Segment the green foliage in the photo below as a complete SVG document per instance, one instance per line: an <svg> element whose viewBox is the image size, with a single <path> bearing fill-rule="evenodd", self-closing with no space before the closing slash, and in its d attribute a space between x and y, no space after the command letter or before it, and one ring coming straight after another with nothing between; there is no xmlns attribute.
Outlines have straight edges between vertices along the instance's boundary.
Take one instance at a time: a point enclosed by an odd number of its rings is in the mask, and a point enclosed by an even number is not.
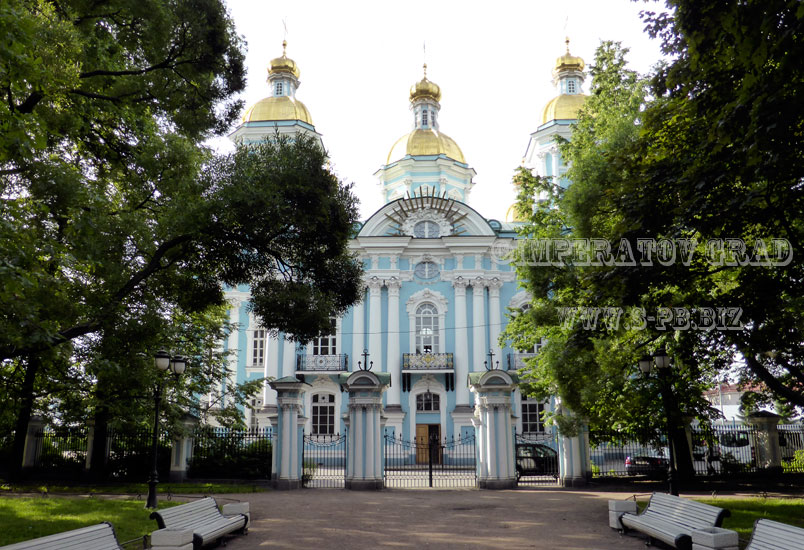
<svg viewBox="0 0 804 550"><path fill-rule="evenodd" d="M202 428L195 434L195 444L188 470L188 476L196 478L229 478L252 479L269 479L271 475L272 453L272 443L266 438L251 440L249 432L235 431L222 431Z"/></svg>
<svg viewBox="0 0 804 550"><path fill-rule="evenodd" d="M785 473L800 473L804 472L804 450L800 449L801 450L796 450L792 459L788 461L782 461L782 468Z"/></svg>

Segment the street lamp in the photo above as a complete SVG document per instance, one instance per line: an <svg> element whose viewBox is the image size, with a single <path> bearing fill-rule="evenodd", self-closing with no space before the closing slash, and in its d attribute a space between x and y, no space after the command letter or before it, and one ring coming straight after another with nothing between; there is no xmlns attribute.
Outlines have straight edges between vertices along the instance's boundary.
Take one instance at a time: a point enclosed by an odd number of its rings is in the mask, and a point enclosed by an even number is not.
<svg viewBox="0 0 804 550"><path fill-rule="evenodd" d="M639 361L639 370L647 377L650 373L654 364L657 370L666 422L666 429L668 440L669 459L668 472L668 485L670 494L678 496L678 491L675 461L675 454L671 426L672 428L672 424L670 416L671 404L671 387L667 376L669 370L671 359L667 354L664 347L653 354L653 356L644 356Z"/></svg>
<svg viewBox="0 0 804 550"><path fill-rule="evenodd" d="M156 489L158 482L158 440L159 418L159 406L163 389L164 379L161 374L169 369L178 378L185 370L187 361L183 356L177 355L172 357L166 350L160 350L154 356L154 364L160 374L158 383L154 391L154 401L155 409L151 451L152 469L148 484L149 488L146 504L146 508L157 509L157 498Z"/></svg>

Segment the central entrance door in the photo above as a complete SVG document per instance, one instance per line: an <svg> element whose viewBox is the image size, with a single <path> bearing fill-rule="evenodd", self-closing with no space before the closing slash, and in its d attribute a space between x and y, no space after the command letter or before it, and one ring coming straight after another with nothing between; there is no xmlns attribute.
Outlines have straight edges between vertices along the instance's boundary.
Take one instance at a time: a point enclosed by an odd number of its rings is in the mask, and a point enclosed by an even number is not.
<svg viewBox="0 0 804 550"><path fill-rule="evenodd" d="M434 447L439 446L441 441L440 428L440 424L416 424L416 460L417 464L428 464L430 461L430 455ZM440 457L441 453L433 453L433 463L437 464L441 464Z"/></svg>

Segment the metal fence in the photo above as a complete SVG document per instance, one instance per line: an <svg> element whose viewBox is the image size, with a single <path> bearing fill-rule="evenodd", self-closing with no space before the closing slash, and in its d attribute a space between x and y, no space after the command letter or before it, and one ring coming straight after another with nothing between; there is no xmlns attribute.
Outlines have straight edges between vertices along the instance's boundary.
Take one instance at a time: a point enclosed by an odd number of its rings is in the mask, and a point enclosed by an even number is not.
<svg viewBox="0 0 804 550"><path fill-rule="evenodd" d="M442 439L438 438L429 439L422 437L411 442L386 434L384 438L385 446L384 483L386 487L404 488L425 487L475 487L477 483L476 468L476 446L474 434L465 434L457 438Z"/></svg>
<svg viewBox="0 0 804 550"><path fill-rule="evenodd" d="M655 478L661 478L666 476L669 453L666 436L657 432L631 433L590 431L590 446L589 450L593 477L606 477L637 476Z"/></svg>
<svg viewBox="0 0 804 550"><path fill-rule="evenodd" d="M559 480L558 449L557 434L551 432L537 433L515 434L515 466L517 474L517 484L522 485L557 485Z"/></svg>
<svg viewBox="0 0 804 550"><path fill-rule="evenodd" d="M788 473L804 473L804 425L798 424L784 424L778 426L780 453L782 461L783 472Z"/></svg>
<svg viewBox="0 0 804 550"><path fill-rule="evenodd" d="M759 447L760 443L757 431L754 426L737 423L723 425L697 426L691 429L693 464L696 475L730 475L740 473L757 472L760 468L758 461Z"/></svg>
<svg viewBox="0 0 804 550"><path fill-rule="evenodd" d="M195 432L192 456L190 460L187 475L193 478L224 479L270 479L272 472L272 455L275 434L270 428L244 431L219 428L202 427Z"/></svg>
<svg viewBox="0 0 804 550"><path fill-rule="evenodd" d="M345 484L347 453L346 434L322 435L311 435L305 434L303 440L303 451L302 462L303 466L302 485L309 488L343 488Z"/></svg>
<svg viewBox="0 0 804 550"><path fill-rule="evenodd" d="M36 445L34 469L41 475L69 478L75 478L83 472L87 458L88 429L80 427L49 427L35 433Z"/></svg>
<svg viewBox="0 0 804 550"><path fill-rule="evenodd" d="M128 430L114 429L109 431L108 438L109 453L106 470L110 478L115 480L138 481L147 479L151 472L153 466L152 455L153 450L152 429L140 429ZM171 453L171 439L165 431L158 433L157 446L157 470L160 480L166 480L169 476Z"/></svg>

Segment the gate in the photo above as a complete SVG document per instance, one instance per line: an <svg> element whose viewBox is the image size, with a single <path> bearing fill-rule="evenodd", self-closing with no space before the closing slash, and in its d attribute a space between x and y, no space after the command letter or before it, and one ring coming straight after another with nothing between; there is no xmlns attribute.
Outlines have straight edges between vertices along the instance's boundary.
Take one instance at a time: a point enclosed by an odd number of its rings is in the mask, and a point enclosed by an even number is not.
<svg viewBox="0 0 804 550"><path fill-rule="evenodd" d="M518 485L546 485L553 486L558 484L559 478L559 471L556 434L550 433L542 434L516 434L515 461L517 480Z"/></svg>
<svg viewBox="0 0 804 550"><path fill-rule="evenodd" d="M314 488L345 488L345 482L347 451L346 434L324 435L309 435L305 434L303 438L302 467L302 486Z"/></svg>
<svg viewBox="0 0 804 550"><path fill-rule="evenodd" d="M384 436L385 457L384 468L384 484L386 488L438 487L436 488L477 487L476 466L476 451L475 436L471 434L456 438L442 439L436 437L426 438L422 437L412 441L408 441L388 435Z"/></svg>

